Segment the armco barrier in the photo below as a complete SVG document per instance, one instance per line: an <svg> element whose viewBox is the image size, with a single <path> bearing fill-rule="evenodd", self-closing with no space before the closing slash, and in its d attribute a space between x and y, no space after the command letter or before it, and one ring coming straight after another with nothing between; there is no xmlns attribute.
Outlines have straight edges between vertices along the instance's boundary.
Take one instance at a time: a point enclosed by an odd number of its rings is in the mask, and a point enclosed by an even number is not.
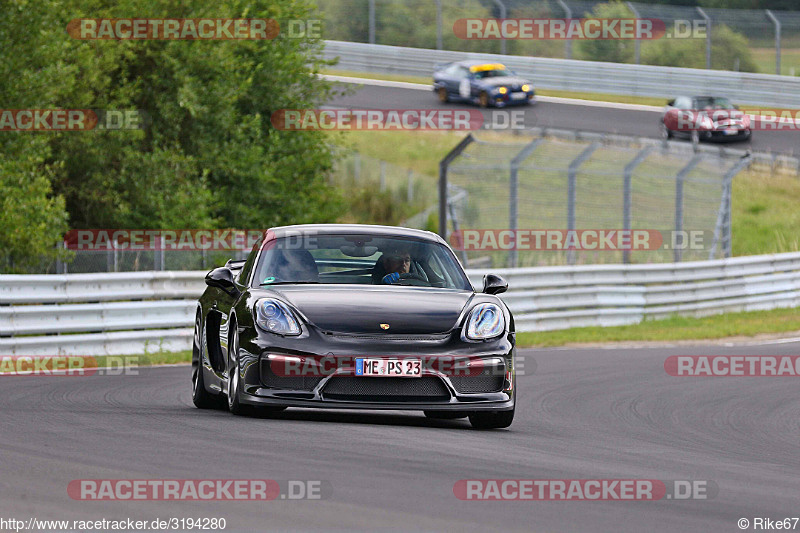
<svg viewBox="0 0 800 533"><path fill-rule="evenodd" d="M535 88L582 92L593 92L634 96L673 98L680 95L711 94L727 96L737 103L753 105L783 107L800 107L800 77L750 73L561 59L473 53L401 47L338 41L325 41L324 59L340 58L336 68L353 71L431 77L436 65L460 60L477 59L502 63L519 74L532 80Z"/></svg>
<svg viewBox="0 0 800 533"><path fill-rule="evenodd" d="M518 331L537 331L575 327L635 324L647 318L660 318L676 314L699 316L724 312L771 309L781 307L800 307L800 252L709 261L666 264L545 267L490 270L507 278L511 289L502 296L514 313ZM111 274L35 276L0 275L0 355L88 355L145 353L190 349L197 297L203 292L203 271L149 272ZM480 291L483 275L491 271L469 270L468 274L473 285Z"/></svg>

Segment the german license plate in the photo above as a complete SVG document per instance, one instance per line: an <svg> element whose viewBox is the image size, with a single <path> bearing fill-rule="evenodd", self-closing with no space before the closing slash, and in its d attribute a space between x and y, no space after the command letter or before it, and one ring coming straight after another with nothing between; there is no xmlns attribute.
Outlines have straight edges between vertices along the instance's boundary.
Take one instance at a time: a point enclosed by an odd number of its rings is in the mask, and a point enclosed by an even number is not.
<svg viewBox="0 0 800 533"><path fill-rule="evenodd" d="M408 377L421 377L421 359L396 359L374 358L355 358L355 373L357 376Z"/></svg>
<svg viewBox="0 0 800 533"><path fill-rule="evenodd" d="M512 93L511 95L511 99L514 100L520 100L527 99L528 96L527 93L521 92L517 93Z"/></svg>

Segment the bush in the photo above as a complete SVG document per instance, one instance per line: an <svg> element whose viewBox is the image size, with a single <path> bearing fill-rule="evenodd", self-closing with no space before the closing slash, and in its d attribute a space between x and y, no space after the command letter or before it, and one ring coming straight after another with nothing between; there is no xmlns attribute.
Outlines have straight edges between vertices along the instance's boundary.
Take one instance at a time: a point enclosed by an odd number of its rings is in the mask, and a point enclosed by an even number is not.
<svg viewBox="0 0 800 533"><path fill-rule="evenodd" d="M633 62L635 51L635 42L631 40L609 40L580 40L575 45L575 58L584 60L626 63ZM614 1L609 3L599 4L594 7L590 18L633 18L633 14L628 7L619 1Z"/></svg>
<svg viewBox="0 0 800 533"><path fill-rule="evenodd" d="M674 39L663 38L656 41L643 42L641 49L642 64L691 68L706 68L706 38ZM714 25L711 29L712 51L712 68L724 70L734 70L738 58L738 71L754 72L758 70L749 48L749 43L745 37L724 25Z"/></svg>

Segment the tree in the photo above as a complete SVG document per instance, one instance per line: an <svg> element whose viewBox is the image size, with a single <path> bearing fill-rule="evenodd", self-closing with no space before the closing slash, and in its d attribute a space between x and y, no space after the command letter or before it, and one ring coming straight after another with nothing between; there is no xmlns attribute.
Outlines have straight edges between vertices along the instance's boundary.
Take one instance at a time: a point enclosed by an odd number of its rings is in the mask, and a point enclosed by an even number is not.
<svg viewBox="0 0 800 533"><path fill-rule="evenodd" d="M634 42L630 40L602 39L598 40L582 40L577 42L575 48L576 59L624 63L632 62L634 58ZM596 5L591 14L591 18L615 18L628 19L633 18L633 13L622 2L615 0L611 2Z"/></svg>

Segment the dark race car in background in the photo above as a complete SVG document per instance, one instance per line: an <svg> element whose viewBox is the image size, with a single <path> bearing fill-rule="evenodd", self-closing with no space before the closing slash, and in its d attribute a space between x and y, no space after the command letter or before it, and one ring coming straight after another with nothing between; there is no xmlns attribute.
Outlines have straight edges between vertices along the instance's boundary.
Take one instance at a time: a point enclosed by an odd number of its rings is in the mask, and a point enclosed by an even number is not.
<svg viewBox="0 0 800 533"><path fill-rule="evenodd" d="M512 424L515 405L515 333L513 316L497 295L508 288L500 276L486 275L482 292L475 291L451 249L436 233L393 227L352 225L310 225L273 228L263 235L245 261L230 262L206 275L207 288L197 305L193 353L193 401L200 409L224 403L234 415L257 409L277 411L289 407L418 410L430 418L468 418L475 428L502 428ZM406 272L386 269L399 264Z"/></svg>
<svg viewBox="0 0 800 533"><path fill-rule="evenodd" d="M433 75L433 89L441 102L458 101L474 103L484 107L494 106L501 107L508 105L534 103L535 93L531 82L516 75L502 64L496 63L487 63L483 61L470 60L451 63L439 66Z"/></svg>
<svg viewBox="0 0 800 533"><path fill-rule="evenodd" d="M664 109L659 125L661 137L670 140L674 135L690 139L696 143L702 140L741 141L749 139L751 135L751 118L741 111L726 98L710 96L681 96L668 102Z"/></svg>

